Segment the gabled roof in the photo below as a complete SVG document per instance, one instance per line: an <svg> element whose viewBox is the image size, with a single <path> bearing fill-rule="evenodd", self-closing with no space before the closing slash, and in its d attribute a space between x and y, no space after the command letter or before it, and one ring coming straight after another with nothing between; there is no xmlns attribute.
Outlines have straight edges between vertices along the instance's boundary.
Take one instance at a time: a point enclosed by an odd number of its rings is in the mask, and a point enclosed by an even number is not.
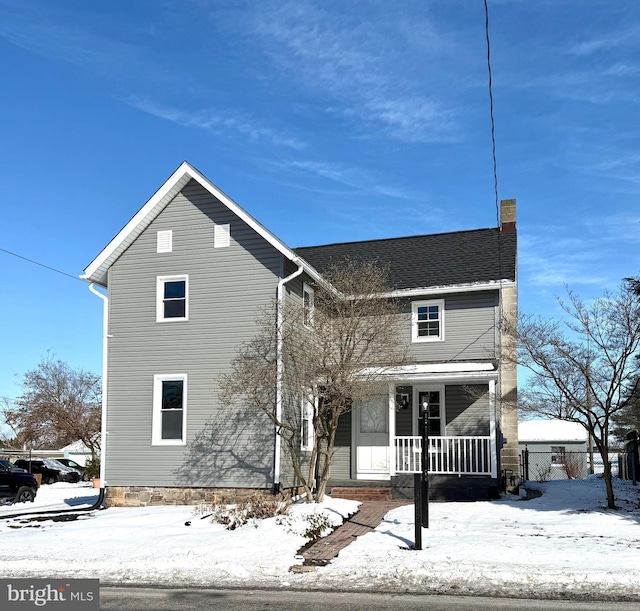
<svg viewBox="0 0 640 611"><path fill-rule="evenodd" d="M502 233L498 228L485 229L377 240L342 243L319 246L295 248L295 252L322 274L332 263L345 258L370 261L374 260L389 267L389 280L394 290L403 291L432 287L484 287L505 282L516 282L516 233Z"/></svg>
<svg viewBox="0 0 640 611"><path fill-rule="evenodd" d="M347 257L358 260L375 261L389 266L389 278L393 290L402 293L424 289L435 290L481 290L499 285L505 282L516 282L516 233L501 233L498 228L334 244L291 249L185 160L136 214L86 268L81 278L106 287L108 269L192 179L196 181L289 260L302 267L314 280L322 282L321 275L331 264Z"/></svg>
<svg viewBox="0 0 640 611"><path fill-rule="evenodd" d="M305 270L312 278L319 280L319 275L309 264L301 260L293 251L211 182L195 168L185 161L180 166L125 226L87 267L80 278L107 287L107 270L164 209L189 181L195 180L260 235L283 255L295 263L303 266Z"/></svg>

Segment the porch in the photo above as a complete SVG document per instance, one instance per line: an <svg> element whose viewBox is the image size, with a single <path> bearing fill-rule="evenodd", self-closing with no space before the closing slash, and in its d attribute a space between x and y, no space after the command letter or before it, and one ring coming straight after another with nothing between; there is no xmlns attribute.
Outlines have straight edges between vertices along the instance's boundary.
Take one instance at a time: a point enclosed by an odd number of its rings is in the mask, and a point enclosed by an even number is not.
<svg viewBox="0 0 640 611"><path fill-rule="evenodd" d="M457 376L445 379L396 380L372 392L371 396L340 421L330 483L337 488L355 488L362 495L361 486L386 489L395 498L413 498L413 474L422 472L421 412L427 415L428 436L427 461L433 500L475 500L491 498L499 486L500 463L496 417L495 380L484 370L477 378ZM365 486L371 482L379 482L374 486Z"/></svg>

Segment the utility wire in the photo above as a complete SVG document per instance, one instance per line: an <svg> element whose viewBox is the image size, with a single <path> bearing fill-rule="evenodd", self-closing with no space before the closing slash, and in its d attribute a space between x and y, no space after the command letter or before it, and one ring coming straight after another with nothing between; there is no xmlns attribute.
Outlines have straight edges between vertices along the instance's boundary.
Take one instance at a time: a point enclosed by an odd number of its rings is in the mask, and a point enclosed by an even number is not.
<svg viewBox="0 0 640 611"><path fill-rule="evenodd" d="M49 270L79 281L84 282L81 278L44 264L34 260L28 258L21 255L5 249L0 247L0 251L28 262L39 266Z"/></svg>
<svg viewBox="0 0 640 611"><path fill-rule="evenodd" d="M500 215L498 189L497 164L496 153L495 128L493 106L492 81L491 60L490 46L489 25L488 0L484 0L485 16L485 29L487 49L488 83L490 107L491 131L493 166L495 200L496 214L498 225L500 227Z"/></svg>

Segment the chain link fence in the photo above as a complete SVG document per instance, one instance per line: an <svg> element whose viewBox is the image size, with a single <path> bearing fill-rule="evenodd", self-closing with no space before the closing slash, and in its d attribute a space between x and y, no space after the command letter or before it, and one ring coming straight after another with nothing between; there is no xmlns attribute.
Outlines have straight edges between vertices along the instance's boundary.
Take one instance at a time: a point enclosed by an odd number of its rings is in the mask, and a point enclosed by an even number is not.
<svg viewBox="0 0 640 611"><path fill-rule="evenodd" d="M521 452L520 462L521 472L524 481L531 481L544 482L556 480L584 479L591 474L602 474L604 470L603 460L596 451L593 455L593 464L591 464L590 452L536 452L526 449ZM627 467L626 450L613 450L608 454L612 469L612 475L616 477L626 477Z"/></svg>

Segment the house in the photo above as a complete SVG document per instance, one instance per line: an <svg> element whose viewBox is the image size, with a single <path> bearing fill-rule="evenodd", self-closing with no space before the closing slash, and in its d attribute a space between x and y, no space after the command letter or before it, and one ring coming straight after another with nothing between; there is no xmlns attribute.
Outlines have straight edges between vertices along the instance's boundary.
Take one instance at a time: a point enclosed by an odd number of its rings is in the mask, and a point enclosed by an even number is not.
<svg viewBox="0 0 640 611"><path fill-rule="evenodd" d="M526 479L537 480L580 479L586 477L588 472L588 438L587 431L580 423L554 419L546 420L531 420L519 422L518 427L519 447L524 465L523 474Z"/></svg>
<svg viewBox="0 0 640 611"><path fill-rule="evenodd" d="M337 487L372 485L407 493L419 464L418 409L421 404L428 405L431 490L435 497L486 498L497 490L503 473L518 473L518 456L514 343L499 321L515 316L517 302L515 200L503 200L499 228L291 249L194 168L185 161L91 263L82 276L104 303L102 477L108 504L192 503L224 493L241 494L244 490L289 488L297 486L283 456L280 438L266 417L244 406L226 413L216 401L217 379L227 371L239 346L253 337L257 310L275 299L309 301L326 265L339 256L374 257L389 264L394 296L403 299L406 336L415 364L386 370L388 400L373 400L341 418L331 485Z"/></svg>

